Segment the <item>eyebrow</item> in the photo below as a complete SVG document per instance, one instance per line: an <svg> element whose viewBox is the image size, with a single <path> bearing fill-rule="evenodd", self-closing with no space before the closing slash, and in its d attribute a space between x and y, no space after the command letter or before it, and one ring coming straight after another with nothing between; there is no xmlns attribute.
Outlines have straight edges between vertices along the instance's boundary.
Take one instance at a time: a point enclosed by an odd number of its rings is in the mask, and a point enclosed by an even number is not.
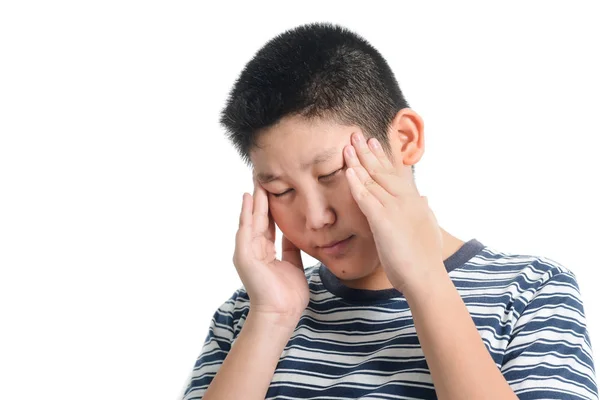
<svg viewBox="0 0 600 400"><path fill-rule="evenodd" d="M317 165L328 161L332 159L335 155L339 153L339 149L333 147L317 154L311 161L300 165L303 170L308 168L311 166ZM276 175L268 173L257 173L257 179L262 183L268 183L277 180L281 179L281 176Z"/></svg>

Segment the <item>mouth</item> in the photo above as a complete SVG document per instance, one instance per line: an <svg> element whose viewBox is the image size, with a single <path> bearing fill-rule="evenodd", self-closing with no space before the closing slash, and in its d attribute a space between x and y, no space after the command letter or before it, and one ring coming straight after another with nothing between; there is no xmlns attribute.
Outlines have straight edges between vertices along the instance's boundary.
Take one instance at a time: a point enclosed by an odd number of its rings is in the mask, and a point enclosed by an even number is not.
<svg viewBox="0 0 600 400"><path fill-rule="evenodd" d="M345 251L348 247L349 243L351 242L355 235L352 235L347 238L340 241L332 242L322 246L319 246L319 249L324 253L328 255L338 255Z"/></svg>
<svg viewBox="0 0 600 400"><path fill-rule="evenodd" d="M324 248L328 248L333 247L338 244L343 242L343 241L347 240L353 236L353 234L345 239L337 241L334 241L324 245L319 246L317 247Z"/></svg>

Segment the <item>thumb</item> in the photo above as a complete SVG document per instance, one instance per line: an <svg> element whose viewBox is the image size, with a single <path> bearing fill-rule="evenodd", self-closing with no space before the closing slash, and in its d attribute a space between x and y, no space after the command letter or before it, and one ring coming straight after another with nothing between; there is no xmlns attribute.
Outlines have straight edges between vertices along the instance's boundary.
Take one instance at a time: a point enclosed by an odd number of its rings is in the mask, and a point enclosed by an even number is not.
<svg viewBox="0 0 600 400"><path fill-rule="evenodd" d="M282 235L282 260L290 263L302 270L304 270L303 263L301 257L300 250L284 235Z"/></svg>

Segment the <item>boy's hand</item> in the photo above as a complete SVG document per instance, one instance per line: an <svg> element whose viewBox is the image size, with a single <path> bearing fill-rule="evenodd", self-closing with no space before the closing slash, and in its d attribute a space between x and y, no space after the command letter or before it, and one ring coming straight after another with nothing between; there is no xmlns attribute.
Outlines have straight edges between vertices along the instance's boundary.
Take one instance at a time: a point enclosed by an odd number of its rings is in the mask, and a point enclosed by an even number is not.
<svg viewBox="0 0 600 400"><path fill-rule="evenodd" d="M267 193L258 182L254 179L254 197L244 192L238 232L236 236L236 246L233 259L234 264L248 294L250 299L250 310L253 315L261 315L282 322L296 325L309 300L309 290L303 267L299 249L294 246L284 235L282 239L282 248L283 256L281 261L276 258L275 237L275 224L269 213Z"/></svg>
<svg viewBox="0 0 600 400"><path fill-rule="evenodd" d="M430 274L444 268L442 254L442 236L436 219L425 198L419 195L413 185L409 169L404 167L398 169L392 164L376 139L372 138L367 143L361 133L353 133L352 144L344 149L344 156L348 167L346 174L353 197L366 217L373 233L380 260L388 278L394 287L403 292L409 287L424 281Z"/></svg>

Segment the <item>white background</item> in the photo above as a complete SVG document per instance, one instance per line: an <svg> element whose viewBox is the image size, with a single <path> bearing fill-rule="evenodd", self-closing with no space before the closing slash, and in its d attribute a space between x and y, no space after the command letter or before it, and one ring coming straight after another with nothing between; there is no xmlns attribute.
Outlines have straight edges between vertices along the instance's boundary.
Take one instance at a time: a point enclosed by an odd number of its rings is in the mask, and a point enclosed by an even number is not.
<svg viewBox="0 0 600 400"><path fill-rule="evenodd" d="M500 251L542 255L556 260L574 272L579 280L594 348L600 349L600 295L597 289L600 163L598 159L600 72L600 15L597 2L503 2L494 6L475 3L359 2L222 3L208 6L199 1L171 2L142 1L50 2L4 1L0 8L0 399L178 399L202 346L212 314L241 284L231 261L242 192L251 190L250 171L243 165L218 124L219 113L236 76L258 48L275 35L304 22L323 21L339 22L365 36L388 59L410 104L426 121L426 154L417 167L417 182L443 227L463 240L475 238Z"/></svg>

